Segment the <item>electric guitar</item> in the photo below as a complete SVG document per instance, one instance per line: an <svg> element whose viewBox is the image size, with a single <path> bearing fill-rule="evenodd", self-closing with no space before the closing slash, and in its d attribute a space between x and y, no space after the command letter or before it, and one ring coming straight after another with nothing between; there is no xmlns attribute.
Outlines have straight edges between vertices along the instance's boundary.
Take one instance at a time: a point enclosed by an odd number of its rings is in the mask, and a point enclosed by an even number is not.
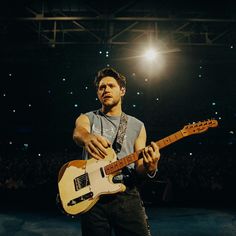
<svg viewBox="0 0 236 236"><path fill-rule="evenodd" d="M66 214L73 215L73 216L88 211L91 207L95 205L101 195L108 194L113 194L125 191L126 188L124 184L120 183L113 183L112 179L116 175L125 167L141 158L141 153L143 149L135 152L118 160L117 160L115 152L112 148L107 148L108 154L103 160L97 160L93 158L86 160L73 160L63 165L59 172L58 179L58 183L60 202ZM160 149L165 147L181 139L190 135L197 134L207 131L209 127L218 127L218 121L213 119L184 126L182 130L176 132L156 142Z"/></svg>

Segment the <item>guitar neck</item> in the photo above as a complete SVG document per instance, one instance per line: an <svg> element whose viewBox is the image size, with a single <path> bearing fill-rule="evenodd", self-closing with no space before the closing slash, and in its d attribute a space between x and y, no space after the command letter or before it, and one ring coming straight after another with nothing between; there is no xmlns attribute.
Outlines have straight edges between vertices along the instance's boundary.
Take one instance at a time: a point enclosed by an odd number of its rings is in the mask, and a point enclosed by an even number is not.
<svg viewBox="0 0 236 236"><path fill-rule="evenodd" d="M139 155L142 153L143 149L141 149L129 155L124 157L121 159L109 164L108 165L104 167L105 173L108 175L116 172L122 169L132 163L133 163L139 159L142 158L142 155ZM156 142L156 143L159 147L159 149L161 149L183 138L184 137L181 131L179 131L166 137ZM150 146L149 144L148 148Z"/></svg>

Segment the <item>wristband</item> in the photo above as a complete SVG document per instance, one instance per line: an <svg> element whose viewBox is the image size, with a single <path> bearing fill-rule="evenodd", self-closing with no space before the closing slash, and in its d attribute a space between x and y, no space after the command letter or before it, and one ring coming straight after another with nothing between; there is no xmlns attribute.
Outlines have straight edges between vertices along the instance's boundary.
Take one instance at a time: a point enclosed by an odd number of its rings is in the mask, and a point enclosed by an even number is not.
<svg viewBox="0 0 236 236"><path fill-rule="evenodd" d="M150 178L154 178L155 177L157 172L158 172L158 169L155 169L154 173L152 175L148 173L147 174L148 177Z"/></svg>

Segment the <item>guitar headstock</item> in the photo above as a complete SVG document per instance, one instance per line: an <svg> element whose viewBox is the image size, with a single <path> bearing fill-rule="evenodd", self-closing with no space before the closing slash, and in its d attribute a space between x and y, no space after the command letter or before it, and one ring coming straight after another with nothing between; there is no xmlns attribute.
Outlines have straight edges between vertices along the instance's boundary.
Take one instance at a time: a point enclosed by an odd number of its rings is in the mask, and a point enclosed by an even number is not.
<svg viewBox="0 0 236 236"><path fill-rule="evenodd" d="M184 137L185 136L192 135L192 134L196 134L204 132L208 130L208 128L213 128L218 126L218 121L214 119L209 119L211 120L202 121L184 126L184 127L181 131Z"/></svg>

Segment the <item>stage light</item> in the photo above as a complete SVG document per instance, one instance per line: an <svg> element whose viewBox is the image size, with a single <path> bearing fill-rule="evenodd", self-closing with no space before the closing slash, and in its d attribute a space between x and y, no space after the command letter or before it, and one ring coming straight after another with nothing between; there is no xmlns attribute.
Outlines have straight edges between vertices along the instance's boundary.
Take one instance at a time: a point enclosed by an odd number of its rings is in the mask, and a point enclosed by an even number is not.
<svg viewBox="0 0 236 236"><path fill-rule="evenodd" d="M157 55L157 53L154 49L150 49L147 51L146 52L144 55L147 60L152 61L155 59L156 59Z"/></svg>

